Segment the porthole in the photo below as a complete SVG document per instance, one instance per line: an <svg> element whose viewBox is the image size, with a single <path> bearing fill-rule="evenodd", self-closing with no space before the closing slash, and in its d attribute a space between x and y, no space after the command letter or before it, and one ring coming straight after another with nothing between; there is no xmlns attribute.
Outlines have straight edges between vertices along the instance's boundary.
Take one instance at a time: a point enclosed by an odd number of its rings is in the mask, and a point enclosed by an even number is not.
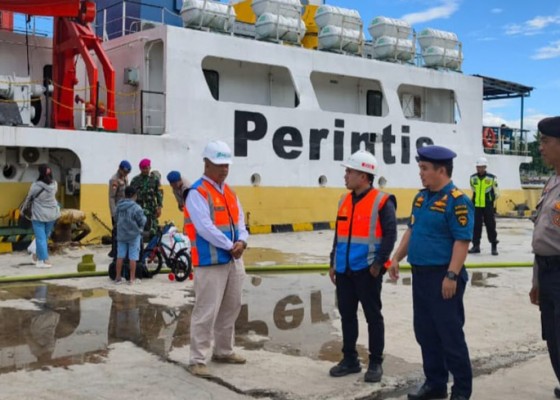
<svg viewBox="0 0 560 400"><path fill-rule="evenodd" d="M384 188L386 186L387 182L386 178L382 176L378 178L378 184L379 188Z"/></svg>
<svg viewBox="0 0 560 400"><path fill-rule="evenodd" d="M328 181L326 176L325 175L321 175L318 180L319 186L324 187L327 185L327 181Z"/></svg>
<svg viewBox="0 0 560 400"><path fill-rule="evenodd" d="M5 165L3 168L3 177L6 179L10 180L15 178L17 174L17 167L13 165L9 164L10 165Z"/></svg>
<svg viewBox="0 0 560 400"><path fill-rule="evenodd" d="M251 175L251 184L254 186L260 186L261 182L261 178L260 174L256 173L255 173Z"/></svg>

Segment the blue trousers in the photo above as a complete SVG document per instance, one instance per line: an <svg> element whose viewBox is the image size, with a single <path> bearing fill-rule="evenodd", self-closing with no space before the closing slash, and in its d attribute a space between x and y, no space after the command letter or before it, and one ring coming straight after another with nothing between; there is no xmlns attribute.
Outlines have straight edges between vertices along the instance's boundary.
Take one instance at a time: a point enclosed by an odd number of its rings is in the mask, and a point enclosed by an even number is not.
<svg viewBox="0 0 560 400"><path fill-rule="evenodd" d="M550 359L553 369L558 380L560 383L560 256L554 257L546 257L536 256L536 260L538 264L539 298L539 306L541 313L542 338L546 341Z"/></svg>
<svg viewBox="0 0 560 400"><path fill-rule="evenodd" d="M376 279L371 275L368 268L358 271L354 271L347 274L336 273L336 290L338 306L341 317L343 340L343 346L342 350L345 360L355 360L358 356L356 345L358 334L358 324L357 313L358 306L360 302L368 325L369 364L381 364L383 360L384 340L384 319L381 311L382 307L381 297L382 279L381 273Z"/></svg>
<svg viewBox="0 0 560 400"><path fill-rule="evenodd" d="M423 362L423 367L426 378L426 383L437 390L447 389L449 371L453 376L453 385L452 392L457 395L462 395L469 398L472 392L472 371L468 349L463 331L463 327L465 319L463 303L463 298L467 277L465 270L457 280L457 292L451 299L445 300L442 295L442 283L448 267L413 267L413 293L414 329L417 341L421 347Z"/></svg>
<svg viewBox="0 0 560 400"><path fill-rule="evenodd" d="M36 243L36 251L37 259L43 261L48 259L48 249L47 242L54 227L55 221L44 222L35 220L32 220L32 225L35 237Z"/></svg>

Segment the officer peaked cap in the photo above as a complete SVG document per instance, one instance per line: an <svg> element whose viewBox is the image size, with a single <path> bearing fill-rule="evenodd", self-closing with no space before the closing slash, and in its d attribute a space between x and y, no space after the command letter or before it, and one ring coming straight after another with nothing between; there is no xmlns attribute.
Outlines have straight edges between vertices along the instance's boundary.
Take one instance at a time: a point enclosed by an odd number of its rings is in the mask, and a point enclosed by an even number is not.
<svg viewBox="0 0 560 400"><path fill-rule="evenodd" d="M542 135L550 136L560 138L560 115L555 117L551 117L543 119L538 123L538 129Z"/></svg>
<svg viewBox="0 0 560 400"><path fill-rule="evenodd" d="M441 146L433 145L428 145L418 148L417 152L418 154L417 158L416 158L418 162L423 161L431 162L435 163L444 164L451 162L458 155L450 149Z"/></svg>

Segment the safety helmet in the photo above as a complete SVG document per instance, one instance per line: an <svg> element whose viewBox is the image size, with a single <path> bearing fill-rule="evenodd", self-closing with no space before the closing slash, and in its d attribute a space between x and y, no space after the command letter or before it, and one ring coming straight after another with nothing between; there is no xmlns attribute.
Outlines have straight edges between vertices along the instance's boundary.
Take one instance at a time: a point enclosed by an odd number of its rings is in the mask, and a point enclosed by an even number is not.
<svg viewBox="0 0 560 400"><path fill-rule="evenodd" d="M132 168L132 167L129 161L126 160L122 160L119 165L119 168L125 171L130 172Z"/></svg>
<svg viewBox="0 0 560 400"><path fill-rule="evenodd" d="M348 168L356 170L370 174L375 174L378 165L376 159L370 152L363 150L359 150L351 155L346 162L342 164L342 166Z"/></svg>
<svg viewBox="0 0 560 400"><path fill-rule="evenodd" d="M482 166L488 166L488 160L484 157L479 157L476 161L476 165L477 167Z"/></svg>
<svg viewBox="0 0 560 400"><path fill-rule="evenodd" d="M208 143L205 148L202 154L203 158L207 159L214 164L219 165L228 164L232 164L232 155L231 151L229 147L225 142L219 140L215 140Z"/></svg>
<svg viewBox="0 0 560 400"><path fill-rule="evenodd" d="M179 172L177 171L170 171L167 175L167 179L170 184L177 182L180 180L181 180L181 176Z"/></svg>

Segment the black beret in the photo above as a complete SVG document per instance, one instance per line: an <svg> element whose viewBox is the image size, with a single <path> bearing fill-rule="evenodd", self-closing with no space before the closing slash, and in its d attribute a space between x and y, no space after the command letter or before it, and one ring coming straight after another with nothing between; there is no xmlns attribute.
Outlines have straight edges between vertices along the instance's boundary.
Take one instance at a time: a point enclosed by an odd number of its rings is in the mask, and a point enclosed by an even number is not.
<svg viewBox="0 0 560 400"><path fill-rule="evenodd" d="M550 136L560 138L560 115L555 117L551 117L543 119L538 123L538 129L542 135Z"/></svg>
<svg viewBox="0 0 560 400"><path fill-rule="evenodd" d="M127 186L125 189L125 196L126 198L130 198L136 194L137 192L136 188L132 186Z"/></svg>

